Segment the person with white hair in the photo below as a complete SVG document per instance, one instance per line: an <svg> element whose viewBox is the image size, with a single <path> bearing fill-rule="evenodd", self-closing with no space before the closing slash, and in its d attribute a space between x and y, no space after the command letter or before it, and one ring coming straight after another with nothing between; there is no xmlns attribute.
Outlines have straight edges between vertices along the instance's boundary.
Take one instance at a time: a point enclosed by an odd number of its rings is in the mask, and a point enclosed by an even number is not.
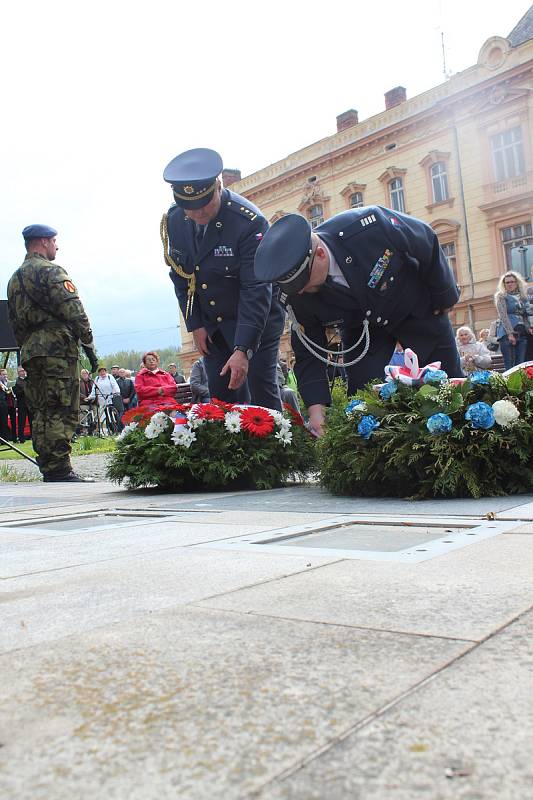
<svg viewBox="0 0 533 800"><path fill-rule="evenodd" d="M456 342L462 370L465 375L480 369L489 369L492 363L490 353L483 341L478 342L471 328L467 326L462 326L457 329L456 334Z"/></svg>

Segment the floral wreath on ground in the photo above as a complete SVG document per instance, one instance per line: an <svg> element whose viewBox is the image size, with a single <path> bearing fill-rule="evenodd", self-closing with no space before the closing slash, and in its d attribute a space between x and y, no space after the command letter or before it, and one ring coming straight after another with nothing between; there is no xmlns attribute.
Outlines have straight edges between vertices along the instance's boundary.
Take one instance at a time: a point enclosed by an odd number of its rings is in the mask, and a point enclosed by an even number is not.
<svg viewBox="0 0 533 800"><path fill-rule="evenodd" d="M126 481L129 489L155 485L169 489L191 489L231 487L266 489L281 485L290 477L301 478L316 467L314 441L304 426L303 418L287 404L282 412L261 407L232 404L214 399L210 403L182 404L173 401L157 406L141 406L130 410L122 417L126 426L117 439L117 446L108 463L107 474L110 479L119 483Z"/></svg>
<svg viewBox="0 0 533 800"><path fill-rule="evenodd" d="M404 382L401 375L390 377L385 384L370 384L349 400L341 397L331 410L326 433L319 443L318 458L322 484L334 493L361 496L391 496L416 498L447 497L477 497L523 493L533 490L533 365L524 365L508 374L485 371L474 372L465 379L450 379L441 369L425 368L418 379Z"/></svg>

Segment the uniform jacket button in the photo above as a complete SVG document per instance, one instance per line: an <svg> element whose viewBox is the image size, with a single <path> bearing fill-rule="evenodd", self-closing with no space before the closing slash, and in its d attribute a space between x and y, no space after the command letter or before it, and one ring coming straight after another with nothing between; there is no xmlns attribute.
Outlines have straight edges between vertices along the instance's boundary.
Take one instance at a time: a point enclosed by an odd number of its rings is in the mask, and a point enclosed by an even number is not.
<svg viewBox="0 0 533 800"><path fill-rule="evenodd" d="M384 320L383 322L383 326L386 326L388 324L388 320Z"/></svg>
<svg viewBox="0 0 533 800"><path fill-rule="evenodd" d="M379 324L381 321L381 316L378 316L376 319L376 320Z"/></svg>
<svg viewBox="0 0 533 800"><path fill-rule="evenodd" d="M348 256L345 261L348 264L352 263L352 257L350 256Z"/></svg>
<svg viewBox="0 0 533 800"><path fill-rule="evenodd" d="M217 322L221 322L223 321L223 317L221 316L217 316L217 319L216 317Z"/></svg>
<svg viewBox="0 0 533 800"><path fill-rule="evenodd" d="M371 316L371 312L372 314L371 310L368 310L365 312L367 317Z"/></svg>
<svg viewBox="0 0 533 800"><path fill-rule="evenodd" d="M196 271L199 271L200 270L200 266L198 265L196 265L195 268Z"/></svg>
<svg viewBox="0 0 533 800"><path fill-rule="evenodd" d="M216 228L220 229L221 227L222 229L222 222L218 221L216 223Z"/></svg>
<svg viewBox="0 0 533 800"><path fill-rule="evenodd" d="M202 284L202 289L204 289L204 290L208 288L208 285L205 283Z"/></svg>
<svg viewBox="0 0 533 800"><path fill-rule="evenodd" d="M343 235L343 231L340 231L338 235L340 236L338 237L342 237Z"/></svg>
<svg viewBox="0 0 533 800"><path fill-rule="evenodd" d="M210 300L209 303L211 306L215 306L216 302L215 304L215 300Z"/></svg>

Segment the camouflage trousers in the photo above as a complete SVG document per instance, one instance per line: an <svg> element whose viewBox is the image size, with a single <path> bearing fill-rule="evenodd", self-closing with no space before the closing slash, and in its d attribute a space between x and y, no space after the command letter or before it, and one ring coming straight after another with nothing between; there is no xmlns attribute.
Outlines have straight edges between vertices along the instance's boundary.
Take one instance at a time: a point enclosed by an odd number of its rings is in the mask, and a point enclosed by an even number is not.
<svg viewBox="0 0 533 800"><path fill-rule="evenodd" d="M71 450L71 441L78 423L79 409L79 379L77 359L70 359L55 357L35 357L25 361L24 366L27 372L25 383L27 404L33 416L32 439L39 467L43 475L53 472L68 472L71 468L70 456Z"/></svg>

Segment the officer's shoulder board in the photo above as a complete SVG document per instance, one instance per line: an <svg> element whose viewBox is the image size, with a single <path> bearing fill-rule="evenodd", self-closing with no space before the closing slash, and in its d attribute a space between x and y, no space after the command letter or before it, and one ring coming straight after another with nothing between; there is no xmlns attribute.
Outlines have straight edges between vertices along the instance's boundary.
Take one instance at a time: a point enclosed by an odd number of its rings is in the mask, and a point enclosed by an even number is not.
<svg viewBox="0 0 533 800"><path fill-rule="evenodd" d="M345 220L341 230L338 231L336 235L341 239L347 240L357 235L365 233L370 235L375 234L379 237L385 235L387 238L394 237L394 228L401 225L400 220L387 210L378 206L369 206L358 210L357 215L350 214L350 218Z"/></svg>
<svg viewBox="0 0 533 800"><path fill-rule="evenodd" d="M228 195L225 201L225 206L229 211L234 213L251 221L253 221L259 218L262 220L263 216L257 207L245 198L228 190Z"/></svg>

